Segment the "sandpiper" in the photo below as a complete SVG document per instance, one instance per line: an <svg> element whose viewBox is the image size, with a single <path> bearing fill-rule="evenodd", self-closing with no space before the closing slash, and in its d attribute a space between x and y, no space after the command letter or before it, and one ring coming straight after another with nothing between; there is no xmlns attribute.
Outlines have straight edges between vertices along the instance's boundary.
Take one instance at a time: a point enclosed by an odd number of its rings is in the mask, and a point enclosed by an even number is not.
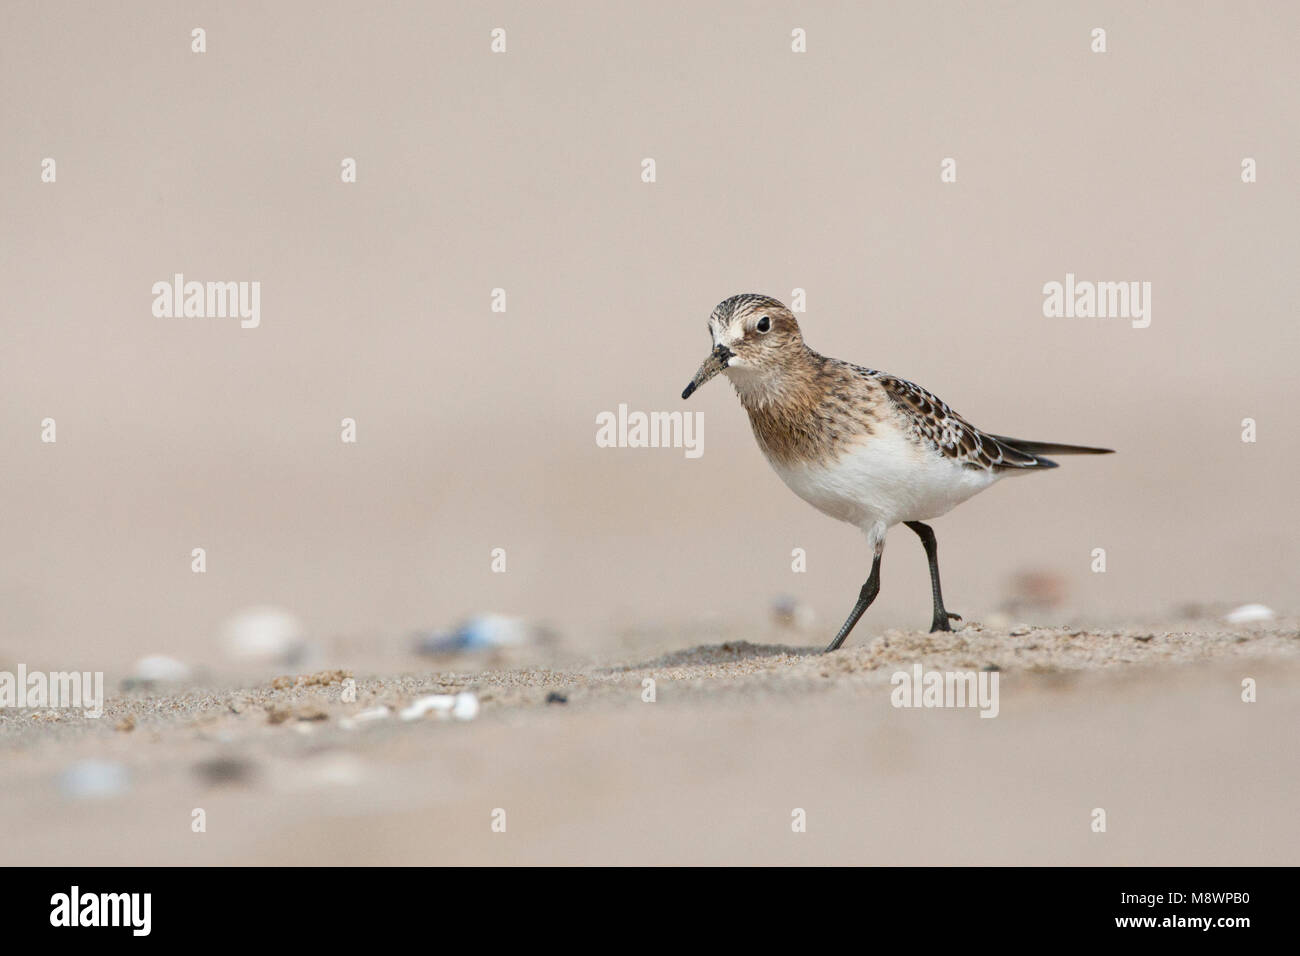
<svg viewBox="0 0 1300 956"><path fill-rule="evenodd" d="M1058 467L1048 454L1105 454L1109 449L1016 439L985 433L975 428L929 391L895 376L824 356L805 345L796 317L778 300L764 295L742 294L726 299L713 310L707 325L714 347L682 394L683 400L720 372L730 380L747 412L757 442L777 474L799 496L827 515L855 525L865 533L874 558L870 573L849 616L826 650L838 650L878 593L881 559L887 530L901 521L921 538L929 564L933 603L932 631L951 631L950 620L962 620L945 609L941 593L935 534L926 521L942 515L1005 476Z"/></svg>

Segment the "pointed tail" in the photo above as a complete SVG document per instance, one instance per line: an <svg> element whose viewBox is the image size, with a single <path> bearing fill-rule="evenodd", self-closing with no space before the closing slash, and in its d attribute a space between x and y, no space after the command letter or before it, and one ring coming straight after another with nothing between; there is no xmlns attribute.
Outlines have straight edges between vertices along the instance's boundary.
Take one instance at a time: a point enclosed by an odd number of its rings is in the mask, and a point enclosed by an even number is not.
<svg viewBox="0 0 1300 956"><path fill-rule="evenodd" d="M1113 453L1112 449L1047 442L1025 440L993 435L994 439L1002 444L1034 456L1045 455L1096 454L1106 454Z"/></svg>

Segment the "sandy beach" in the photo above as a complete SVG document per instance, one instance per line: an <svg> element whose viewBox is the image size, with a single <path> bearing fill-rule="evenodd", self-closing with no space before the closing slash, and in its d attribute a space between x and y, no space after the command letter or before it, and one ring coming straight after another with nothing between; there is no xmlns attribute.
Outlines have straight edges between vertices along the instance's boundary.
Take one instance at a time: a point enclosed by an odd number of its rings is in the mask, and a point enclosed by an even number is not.
<svg viewBox="0 0 1300 956"><path fill-rule="evenodd" d="M538 664L458 658L433 671L417 660L403 676L379 676L344 667L235 686L112 695L101 718L10 712L0 718L7 782L0 803L5 862L32 864L1088 864L1295 864L1300 832L1292 808L1296 779L1293 736L1300 714L1300 639L1294 619L1231 629L1205 620L1181 622L1178 629L969 628L949 636L890 630L825 657L804 643L755 643L738 636L718 644L671 651L671 636L625 660ZM998 673L1001 707L992 720L975 710L892 707L890 676L917 664L928 670ZM474 693L482 710L471 720L400 717L402 709L427 694ZM113 762L126 772L115 793L69 794L67 770L88 759ZM1257 702L1240 699L1245 678L1257 682ZM355 715L381 707L391 715L355 723ZM1106 810L1106 832L1091 830L1096 808ZM205 811L206 832L192 832L194 809ZM355 681L356 701L341 701L347 676ZM805 832L791 830L796 811L804 810ZM504 809L505 832L492 829Z"/></svg>

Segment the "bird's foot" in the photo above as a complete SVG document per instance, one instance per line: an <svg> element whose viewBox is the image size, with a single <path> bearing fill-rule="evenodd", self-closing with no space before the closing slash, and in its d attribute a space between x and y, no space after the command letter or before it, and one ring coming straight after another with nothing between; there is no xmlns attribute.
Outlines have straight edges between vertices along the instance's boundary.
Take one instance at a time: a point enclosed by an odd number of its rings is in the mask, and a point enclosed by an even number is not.
<svg viewBox="0 0 1300 956"><path fill-rule="evenodd" d="M949 621L962 621L963 619L959 614L944 611L942 617L934 617L930 631L932 633L942 631L947 632L951 632L952 628Z"/></svg>

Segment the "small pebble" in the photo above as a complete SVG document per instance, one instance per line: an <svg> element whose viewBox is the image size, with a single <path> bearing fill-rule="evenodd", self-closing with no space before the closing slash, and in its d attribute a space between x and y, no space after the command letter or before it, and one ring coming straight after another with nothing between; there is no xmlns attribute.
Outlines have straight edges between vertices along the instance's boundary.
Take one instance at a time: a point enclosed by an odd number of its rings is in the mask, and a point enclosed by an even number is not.
<svg viewBox="0 0 1300 956"><path fill-rule="evenodd" d="M100 799L120 795L130 788L130 776L125 766L118 763L96 760L84 760L73 764L62 772L59 779L60 788L66 796L76 799Z"/></svg>
<svg viewBox="0 0 1300 956"><path fill-rule="evenodd" d="M288 611L273 607L251 607L231 616L222 626L221 643L228 656L240 661L294 665L302 663L310 657L313 649L305 637L305 630L300 620Z"/></svg>
<svg viewBox="0 0 1300 956"><path fill-rule="evenodd" d="M122 681L123 688L129 690L137 687L147 689L163 684L180 684L190 681L192 674L190 667L179 660L163 655L151 655L140 659L133 665L131 674Z"/></svg>
<svg viewBox="0 0 1300 956"><path fill-rule="evenodd" d="M522 618L496 614L485 614L469 618L451 630L418 634L415 643L416 652L423 654L444 654L489 651L529 645L546 645L554 642L555 636L549 629L534 624Z"/></svg>
<svg viewBox="0 0 1300 956"><path fill-rule="evenodd" d="M195 764L194 772L207 784L214 785L246 782L253 776L254 766L250 761L233 757L218 757Z"/></svg>
<svg viewBox="0 0 1300 956"><path fill-rule="evenodd" d="M389 718L392 712L387 706L381 705L358 712L354 715L342 717L338 722L339 727L346 730L352 730L361 724Z"/></svg>
<svg viewBox="0 0 1300 956"><path fill-rule="evenodd" d="M806 630L813 626L815 622L815 613L811 607L798 601L794 598L786 596L780 596L774 601L771 608L773 620L778 626L801 631Z"/></svg>

